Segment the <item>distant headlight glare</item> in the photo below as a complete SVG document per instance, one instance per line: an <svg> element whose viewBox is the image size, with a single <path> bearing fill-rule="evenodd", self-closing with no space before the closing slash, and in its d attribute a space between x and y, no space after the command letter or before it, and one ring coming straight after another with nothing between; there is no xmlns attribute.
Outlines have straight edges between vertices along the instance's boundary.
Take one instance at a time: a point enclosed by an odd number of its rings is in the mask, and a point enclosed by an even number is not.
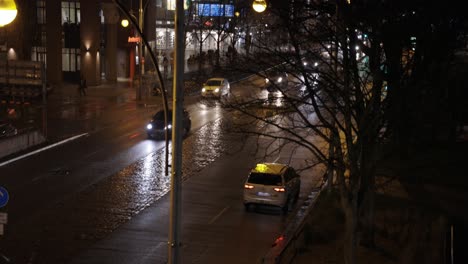
<svg viewBox="0 0 468 264"><path fill-rule="evenodd" d="M149 124L145 127L149 130L151 130L153 128L152 124Z"/></svg>
<svg viewBox="0 0 468 264"><path fill-rule="evenodd" d="M205 92L206 90L207 89L203 87L202 90L202 92Z"/></svg>

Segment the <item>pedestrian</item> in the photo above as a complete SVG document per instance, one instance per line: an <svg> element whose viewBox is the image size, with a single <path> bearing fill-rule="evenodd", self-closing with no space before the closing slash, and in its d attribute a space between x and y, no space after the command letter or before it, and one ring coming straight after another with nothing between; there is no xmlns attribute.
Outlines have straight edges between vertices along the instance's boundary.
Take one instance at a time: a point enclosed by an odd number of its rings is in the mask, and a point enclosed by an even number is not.
<svg viewBox="0 0 468 264"><path fill-rule="evenodd" d="M86 79L82 76L84 75L80 75L80 79L79 88L80 95L82 95L86 96L86 87L87 89Z"/></svg>
<svg viewBox="0 0 468 264"><path fill-rule="evenodd" d="M163 59L164 75L164 79L167 79L168 73L168 64L169 64L168 60L166 56L165 55Z"/></svg>

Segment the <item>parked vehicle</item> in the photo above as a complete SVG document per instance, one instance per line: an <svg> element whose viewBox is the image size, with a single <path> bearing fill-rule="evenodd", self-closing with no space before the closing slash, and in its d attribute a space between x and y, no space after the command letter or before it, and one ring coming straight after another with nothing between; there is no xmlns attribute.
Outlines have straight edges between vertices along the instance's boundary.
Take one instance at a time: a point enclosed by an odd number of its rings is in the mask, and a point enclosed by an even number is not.
<svg viewBox="0 0 468 264"><path fill-rule="evenodd" d="M0 139L1 139L16 135L18 134L18 130L10 123L6 122L0 122Z"/></svg>

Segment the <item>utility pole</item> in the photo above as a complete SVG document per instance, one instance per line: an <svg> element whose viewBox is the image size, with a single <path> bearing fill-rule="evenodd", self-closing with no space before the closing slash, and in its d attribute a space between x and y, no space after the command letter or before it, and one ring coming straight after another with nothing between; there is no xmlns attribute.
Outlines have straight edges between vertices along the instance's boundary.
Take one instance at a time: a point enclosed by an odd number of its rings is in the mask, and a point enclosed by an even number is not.
<svg viewBox="0 0 468 264"><path fill-rule="evenodd" d="M137 100L141 100L142 98L142 89L143 83L142 85L144 71L144 67L143 48L143 37L144 36L140 35L140 39L138 43L138 48L139 68L140 71L139 76L139 86L137 89ZM140 0L139 3L139 15L138 19L139 25L138 25L142 33L143 31L143 11L142 0Z"/></svg>
<svg viewBox="0 0 468 264"><path fill-rule="evenodd" d="M181 209L182 159L182 123L184 94L184 84L183 82L185 49L184 22L184 9L183 0L176 0L175 29L175 51L173 81L173 97L172 148L171 185L171 193L170 197L171 201L170 216L170 226L168 246L168 263L173 264L180 263L180 231Z"/></svg>

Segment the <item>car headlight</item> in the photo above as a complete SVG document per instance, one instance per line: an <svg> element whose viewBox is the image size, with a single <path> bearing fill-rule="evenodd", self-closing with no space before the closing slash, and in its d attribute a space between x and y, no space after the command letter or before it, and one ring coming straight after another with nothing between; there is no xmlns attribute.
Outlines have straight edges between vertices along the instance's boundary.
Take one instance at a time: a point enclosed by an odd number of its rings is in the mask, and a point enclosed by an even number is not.
<svg viewBox="0 0 468 264"><path fill-rule="evenodd" d="M265 83L269 83L269 79L267 78L265 78Z"/></svg>
<svg viewBox="0 0 468 264"><path fill-rule="evenodd" d="M218 93L220 89L218 88L217 88L213 91L216 93Z"/></svg>
<svg viewBox="0 0 468 264"><path fill-rule="evenodd" d="M152 124L149 124L145 127L149 130L151 130L153 128Z"/></svg>
<svg viewBox="0 0 468 264"><path fill-rule="evenodd" d="M169 125L167 125L166 129L171 129L172 127L170 123Z"/></svg>
<svg viewBox="0 0 468 264"><path fill-rule="evenodd" d="M282 77L279 77L277 81L279 83L283 82L282 81Z"/></svg>
<svg viewBox="0 0 468 264"><path fill-rule="evenodd" d="M205 92L206 90L207 89L203 87L202 90L202 92Z"/></svg>

